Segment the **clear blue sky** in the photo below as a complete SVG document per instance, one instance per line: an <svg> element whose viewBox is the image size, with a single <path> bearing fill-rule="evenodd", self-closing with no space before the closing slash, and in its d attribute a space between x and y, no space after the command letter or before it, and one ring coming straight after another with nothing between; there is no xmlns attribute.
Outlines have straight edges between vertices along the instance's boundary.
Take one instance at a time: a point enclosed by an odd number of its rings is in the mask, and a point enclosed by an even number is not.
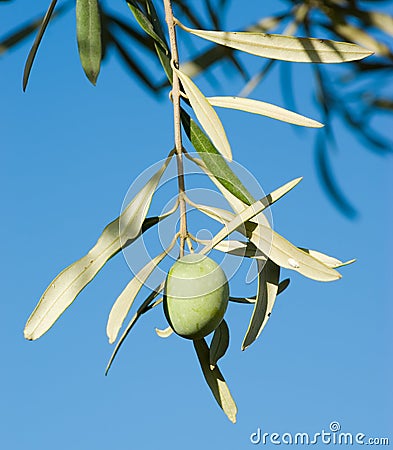
<svg viewBox="0 0 393 450"><path fill-rule="evenodd" d="M215 403L203 379L191 343L175 336L163 341L154 334L154 326L165 328L164 316L159 309L139 322L124 346L108 377L103 373L111 351L105 333L106 319L112 304L130 278L130 270L120 254L108 264L49 333L37 342L24 341L22 333L25 321L48 284L60 270L84 254L96 240L104 226L119 214L124 196L138 174L165 156L172 144L171 108L165 93L159 102L133 80L112 56L104 65L96 88L90 86L79 65L74 32L74 13L51 25L41 47L25 95L21 90L21 76L30 40L0 59L0 96L1 274L1 358L0 448L10 450L28 448L33 450L208 449L218 446L229 450L253 448L248 438L258 427L267 432L317 432L328 428L330 421L340 421L343 431L393 438L392 425L392 260L392 158L380 158L360 145L340 122L336 123L340 150L333 157L338 179L361 214L356 221L345 220L325 196L314 171L313 146L316 130L298 130L292 126L236 112L219 111L233 147L234 159L253 173L266 193L297 176L304 176L303 182L272 209L275 229L298 245L317 249L342 259L358 258L355 265L341 269L343 280L328 284L318 283L289 272L291 287L278 299L272 318L258 341L243 353L239 350L252 308L230 304L227 320L231 328L231 347L220 365L239 407L238 423L232 426ZM311 73L307 66L295 67L294 76L298 112L319 119L310 89ZM36 5L17 2L1 6L1 32L44 9L46 2L41 1ZM267 2L265 11L257 1L245 11L240 2L233 2L226 25L234 30L273 10L276 2ZM211 87L203 80L198 80L206 94L236 94L241 88L241 79L224 75L228 68L214 70L220 86ZM256 98L284 105L275 71L254 94ZM391 118L380 116L377 125L381 130L391 128ZM230 287L235 296L243 292L238 281ZM262 62L250 57L247 61L256 69ZM117 8L127 14L125 4Z"/></svg>

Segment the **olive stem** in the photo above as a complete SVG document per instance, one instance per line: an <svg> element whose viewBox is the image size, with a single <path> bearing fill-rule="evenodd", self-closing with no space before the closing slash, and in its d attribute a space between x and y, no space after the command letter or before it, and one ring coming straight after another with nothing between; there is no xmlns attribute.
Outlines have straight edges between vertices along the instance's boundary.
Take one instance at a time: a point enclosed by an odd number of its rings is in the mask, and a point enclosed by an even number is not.
<svg viewBox="0 0 393 450"><path fill-rule="evenodd" d="M178 177L178 192L180 216L180 257L184 256L184 248L188 233L187 231L186 204L184 196L185 192L184 167L183 164L183 150L181 124L180 111L180 101L181 97L180 82L176 73L173 69L173 81L171 98L172 98L174 118L174 135ZM175 68L179 68L179 60L174 18L171 0L163 0L165 12L165 19L167 24L172 58L172 64Z"/></svg>

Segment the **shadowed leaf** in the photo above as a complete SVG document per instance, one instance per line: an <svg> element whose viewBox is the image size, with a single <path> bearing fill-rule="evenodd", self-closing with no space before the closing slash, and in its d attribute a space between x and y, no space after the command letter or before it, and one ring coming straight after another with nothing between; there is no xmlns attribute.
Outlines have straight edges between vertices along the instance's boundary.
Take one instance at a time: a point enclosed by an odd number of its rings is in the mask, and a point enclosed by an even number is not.
<svg viewBox="0 0 393 450"><path fill-rule="evenodd" d="M224 129L218 116L206 98L199 89L187 75L176 69L175 70L181 81L187 96L198 120L216 148L227 160L232 161L232 156L231 149Z"/></svg>
<svg viewBox="0 0 393 450"><path fill-rule="evenodd" d="M76 0L76 20L77 38L79 54L82 66L85 73L90 82L95 85L99 74L102 54L101 37L101 21L98 0Z"/></svg>
<svg viewBox="0 0 393 450"><path fill-rule="evenodd" d="M178 235L176 235L167 249L148 262L133 278L122 292L115 302L110 312L108 319L106 331L110 344L114 343L117 338L118 334L125 319L137 295L144 284L159 264L167 255L174 246L176 242Z"/></svg>
<svg viewBox="0 0 393 450"><path fill-rule="evenodd" d="M254 297L229 297L229 301L236 303L245 304L254 304L256 301L256 296L252 296ZM279 283L278 287L277 294L278 295L284 292L288 287L290 283L290 279L288 278L289 279L285 279Z"/></svg>
<svg viewBox="0 0 393 450"><path fill-rule="evenodd" d="M179 27L190 33L202 38L216 43L225 46L262 57L287 61L313 63L338 63L363 59L373 53L355 44L312 38L300 38L289 36L270 34L246 32L230 32L199 30L191 29L178 22Z"/></svg>
<svg viewBox="0 0 393 450"><path fill-rule="evenodd" d="M229 344L229 329L227 324L225 320L223 320L214 332L213 337L211 343L209 355L210 357L210 367L212 371L217 364L217 363L225 354L228 348Z"/></svg>
<svg viewBox="0 0 393 450"><path fill-rule="evenodd" d="M167 328L162 330L162 329L155 328L155 331L158 336L162 338L167 338L170 336L174 333L173 329L169 326Z"/></svg>
<svg viewBox="0 0 393 450"><path fill-rule="evenodd" d="M210 367L210 354L208 345L204 339L202 339L193 341L194 347L197 354L200 365L206 381L217 402L232 423L236 422L237 407L233 399L223 376L217 365L212 371Z"/></svg>

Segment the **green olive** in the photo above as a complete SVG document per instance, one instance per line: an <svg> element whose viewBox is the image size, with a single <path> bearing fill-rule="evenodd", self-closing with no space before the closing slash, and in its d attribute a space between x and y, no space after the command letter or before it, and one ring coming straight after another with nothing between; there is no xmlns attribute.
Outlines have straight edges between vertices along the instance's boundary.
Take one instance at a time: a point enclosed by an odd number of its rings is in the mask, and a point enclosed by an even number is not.
<svg viewBox="0 0 393 450"><path fill-rule="evenodd" d="M199 339L206 336L216 329L222 320L228 304L229 294L228 282L225 274L221 267L209 257L199 254L189 254L176 261L169 271L166 279L164 295L164 311L167 319L174 332L185 338L192 339Z"/></svg>

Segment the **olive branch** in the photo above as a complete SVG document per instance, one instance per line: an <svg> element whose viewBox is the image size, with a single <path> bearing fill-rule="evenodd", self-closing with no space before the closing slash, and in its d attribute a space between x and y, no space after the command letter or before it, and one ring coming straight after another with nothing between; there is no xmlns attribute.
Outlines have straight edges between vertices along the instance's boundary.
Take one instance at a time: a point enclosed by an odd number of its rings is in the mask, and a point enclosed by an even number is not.
<svg viewBox="0 0 393 450"><path fill-rule="evenodd" d="M288 279L280 280L281 268L297 272L308 278L324 282L338 280L342 276L336 269L352 262L345 262L314 250L297 247L272 229L263 212L295 187L302 179L296 178L258 200L252 196L228 164L233 159L231 147L224 128L214 108L229 108L263 116L304 127L321 128L322 123L281 107L258 100L238 96L206 97L182 68L177 45L178 31L210 41L216 45L274 60L292 61L302 63L339 63L360 60L373 53L355 44L314 38L307 38L251 32L213 31L189 28L174 17L171 0L163 0L167 33L157 14L153 0L127 0L127 4L140 27L153 41L157 56L161 63L171 86L170 98L173 104L174 146L160 168L134 197L119 217L106 226L93 248L83 257L66 268L50 283L28 320L24 332L26 339L36 340L49 330L82 291L112 257L134 243L144 232L178 211L181 223L169 246L150 261L132 278L115 302L110 312L106 330L110 344L116 343L114 351L106 369L107 373L117 353L135 324L142 316L163 302L164 281L142 302L119 337L120 332L141 289L153 272L179 241L179 259L186 254L186 243L190 252L194 252L193 242L202 243L187 230L187 204L222 224L222 228L211 240L204 242L200 253L204 255L215 250L256 261L258 268L258 285L255 297L249 298L229 297L229 301L253 305L253 310L241 347L244 351L258 338L270 318L277 296L288 287ZM236 421L237 408L217 363L225 355L229 342L229 326L224 319L214 331L210 345L203 339L194 339L193 344L206 381L219 405L232 422ZM95 85L99 73L102 55L100 9L98 0L76 0L76 17L78 44L81 63L88 79ZM230 209L222 209L209 205L195 203L187 195L184 167L185 157L203 171L226 200ZM165 171L173 158L176 159L178 187L177 200L168 212L160 216L148 216L150 204ZM53 0L39 30L26 64L24 78L25 88L40 41L56 5ZM192 156L183 145L183 132L187 137L198 156ZM160 337L166 338L174 332L170 326L164 330L155 330ZM229 239L235 231L243 234L245 241Z"/></svg>

